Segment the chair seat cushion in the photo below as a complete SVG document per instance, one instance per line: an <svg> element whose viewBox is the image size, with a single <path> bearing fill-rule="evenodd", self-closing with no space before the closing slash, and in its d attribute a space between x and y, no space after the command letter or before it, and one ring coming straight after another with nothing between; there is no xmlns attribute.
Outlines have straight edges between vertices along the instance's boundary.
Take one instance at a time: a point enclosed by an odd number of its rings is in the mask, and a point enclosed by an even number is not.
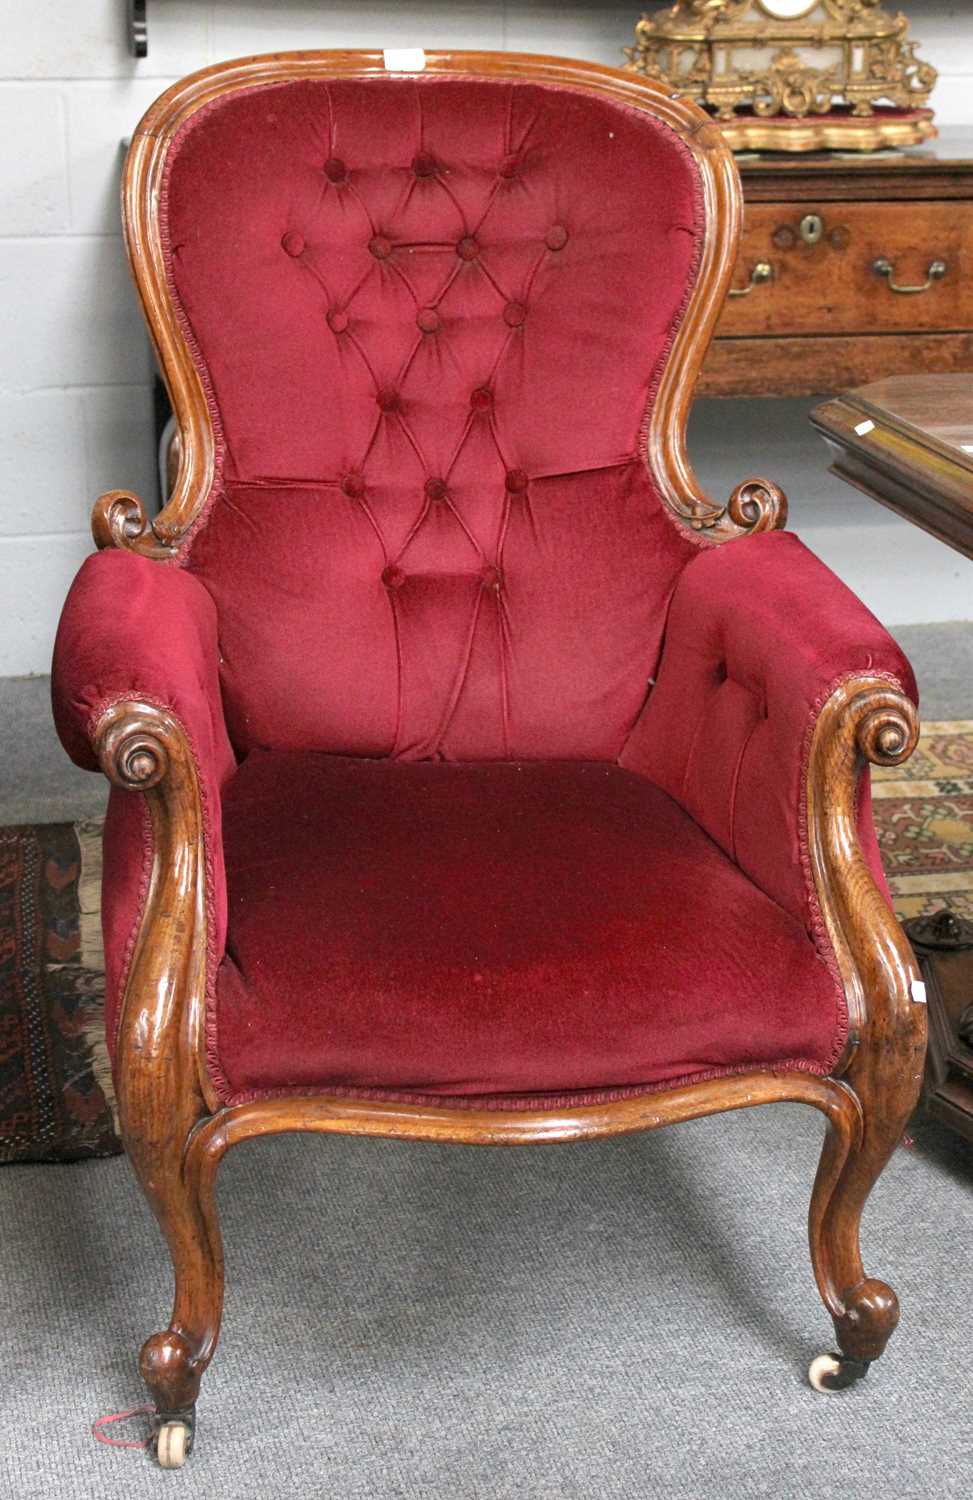
<svg viewBox="0 0 973 1500"><path fill-rule="evenodd" d="M832 973L800 923L764 895L668 795L637 774L603 762L403 763L254 750L230 782L223 803L229 909L227 950L207 1018L209 1067L225 1102L292 1089L516 1108L649 1089L677 1080L768 1066L825 1073L836 1059L845 1029L844 1005Z"/></svg>

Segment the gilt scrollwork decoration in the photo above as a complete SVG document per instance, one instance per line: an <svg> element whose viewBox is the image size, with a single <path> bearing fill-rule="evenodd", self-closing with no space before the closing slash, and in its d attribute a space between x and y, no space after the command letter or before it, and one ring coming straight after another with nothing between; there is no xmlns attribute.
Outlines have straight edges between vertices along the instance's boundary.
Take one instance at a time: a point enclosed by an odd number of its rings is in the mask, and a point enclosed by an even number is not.
<svg viewBox="0 0 973 1500"><path fill-rule="evenodd" d="M914 145L936 134L927 102L937 78L936 70L917 56L917 42L909 37L909 22L903 14L890 14L878 0L809 0L802 14L788 14L788 0L677 0L673 7L643 17L636 25L635 45L626 49L629 68L668 83L713 112L736 149L804 149L831 147L874 149L882 145Z"/></svg>

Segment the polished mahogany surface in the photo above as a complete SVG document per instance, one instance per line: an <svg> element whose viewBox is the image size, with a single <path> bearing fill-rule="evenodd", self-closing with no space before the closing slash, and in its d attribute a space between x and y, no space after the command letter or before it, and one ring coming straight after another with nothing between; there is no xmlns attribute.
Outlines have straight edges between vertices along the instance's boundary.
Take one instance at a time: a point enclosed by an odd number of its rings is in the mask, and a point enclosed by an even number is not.
<svg viewBox="0 0 973 1500"><path fill-rule="evenodd" d="M827 441L833 453L833 472L969 557L973 557L973 374L932 374L920 377L896 376L877 381L817 407L810 418Z"/></svg>
<svg viewBox="0 0 973 1500"><path fill-rule="evenodd" d="M716 396L826 395L890 376L973 372L973 130L947 130L923 147L875 152L763 153L737 156L745 200L744 232L731 291L704 367L701 394Z"/></svg>

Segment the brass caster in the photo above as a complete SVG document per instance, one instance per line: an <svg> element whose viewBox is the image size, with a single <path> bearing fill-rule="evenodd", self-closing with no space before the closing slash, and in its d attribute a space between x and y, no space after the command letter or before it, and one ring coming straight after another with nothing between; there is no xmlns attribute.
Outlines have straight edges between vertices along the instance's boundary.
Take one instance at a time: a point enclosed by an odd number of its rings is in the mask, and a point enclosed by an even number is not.
<svg viewBox="0 0 973 1500"><path fill-rule="evenodd" d="M193 1449L195 1430L195 1409L188 1412L157 1414L156 1421L155 1452L160 1467L164 1469L180 1469Z"/></svg>
<svg viewBox="0 0 973 1500"><path fill-rule="evenodd" d="M838 1354L821 1354L811 1362L808 1372L808 1378L812 1387L819 1392L834 1392L847 1389L866 1376L870 1362L857 1360Z"/></svg>

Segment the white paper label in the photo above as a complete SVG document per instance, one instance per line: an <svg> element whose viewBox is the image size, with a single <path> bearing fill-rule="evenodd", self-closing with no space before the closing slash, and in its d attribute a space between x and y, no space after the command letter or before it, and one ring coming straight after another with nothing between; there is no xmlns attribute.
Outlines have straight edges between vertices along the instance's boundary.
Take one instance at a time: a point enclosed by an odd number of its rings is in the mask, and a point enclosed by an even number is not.
<svg viewBox="0 0 973 1500"><path fill-rule="evenodd" d="M924 982L920 980L913 980L911 984L911 991L913 1002L923 1004L927 1004L926 995L926 987Z"/></svg>
<svg viewBox="0 0 973 1500"><path fill-rule="evenodd" d="M854 430L857 435L864 436L875 430L875 423L870 420L865 420L856 426Z"/></svg>
<svg viewBox="0 0 973 1500"><path fill-rule="evenodd" d="M424 70L426 61L424 48L408 48L404 49L383 49L384 68L388 71L416 72Z"/></svg>

